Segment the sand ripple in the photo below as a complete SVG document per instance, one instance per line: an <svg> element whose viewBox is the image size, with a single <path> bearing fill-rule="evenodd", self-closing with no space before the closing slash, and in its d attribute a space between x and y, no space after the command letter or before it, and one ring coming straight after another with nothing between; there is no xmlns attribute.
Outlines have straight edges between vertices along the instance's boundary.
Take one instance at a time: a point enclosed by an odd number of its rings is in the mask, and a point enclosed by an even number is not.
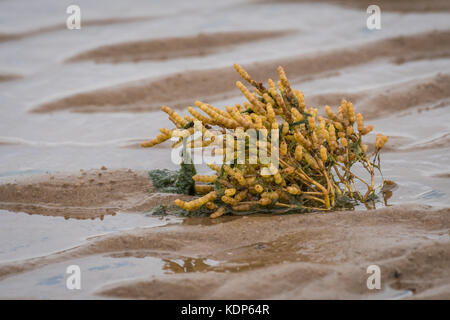
<svg viewBox="0 0 450 320"><path fill-rule="evenodd" d="M223 99L236 95L237 91L233 83L239 78L232 66L225 68L186 72L167 76L161 79L129 83L115 87L80 93L38 106L32 111L40 113L68 110L78 112L143 112L157 110L162 104L167 104L173 107L184 108L199 99L211 102L215 100ZM311 56L303 56L295 58L282 59L245 66L251 75L256 79L276 78L274 66L283 65L292 81L301 81L303 77L317 76L324 72L328 77L330 71L365 64L380 59L417 59L418 55L427 59L440 58L444 55L450 57L450 31L434 31L436 32L397 37L378 41L362 46L349 49L340 49Z"/></svg>
<svg viewBox="0 0 450 320"><path fill-rule="evenodd" d="M215 52L219 49L243 43L248 43L260 40L267 40L285 35L290 31L276 31L270 32L254 31L252 32L226 32L206 34L199 34L195 36L186 37L155 39L151 40L130 42L104 46L81 53L67 60L67 62L75 62L92 60L98 63L111 63L136 62L150 60L164 60L184 57L209 55Z"/></svg>

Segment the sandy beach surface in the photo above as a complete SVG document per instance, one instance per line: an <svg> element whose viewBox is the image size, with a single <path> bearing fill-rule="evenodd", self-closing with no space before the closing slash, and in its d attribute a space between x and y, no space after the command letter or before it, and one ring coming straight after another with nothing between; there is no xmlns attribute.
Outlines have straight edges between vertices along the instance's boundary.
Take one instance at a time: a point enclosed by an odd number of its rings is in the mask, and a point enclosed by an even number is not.
<svg viewBox="0 0 450 320"><path fill-rule="evenodd" d="M0 2L0 102L3 109L0 126L0 298L73 299L450 299L450 18L448 1L378 1L382 14L382 30L367 30L366 1L184 1L172 0L170 5L141 0L125 7L121 1L78 1L83 15L81 30L65 29L67 1L42 1L38 3L10 0ZM276 66L283 65L292 85L305 93L307 105L321 108L326 104L336 108L342 98L349 99L376 129L366 137L370 147L378 131L391 137L382 154L383 176L396 183L372 209L361 205L350 211L281 215L224 216L218 219L149 214L156 204L171 204L179 195L158 193L148 178L148 169L178 167L170 161L170 143L151 149L138 148L141 141L156 136L159 128L171 126L159 108L163 103L181 111L199 99L220 107L244 101L233 84L239 79L232 66L235 62L244 66L253 77L261 81L276 77ZM82 272L82 290L66 289L67 266L78 265ZM381 268L381 290L369 290L366 285L370 264Z"/></svg>

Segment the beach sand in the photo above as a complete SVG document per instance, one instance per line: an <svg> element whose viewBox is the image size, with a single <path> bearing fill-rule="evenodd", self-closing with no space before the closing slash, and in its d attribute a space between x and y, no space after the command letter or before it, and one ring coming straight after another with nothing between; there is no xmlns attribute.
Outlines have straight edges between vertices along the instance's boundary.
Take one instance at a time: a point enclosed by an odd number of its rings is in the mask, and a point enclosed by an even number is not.
<svg viewBox="0 0 450 320"><path fill-rule="evenodd" d="M365 29L366 1L247 1L178 3L178 8L163 8L149 2L141 4L122 15L123 8L114 1L104 2L112 12L84 20L82 32L69 31L45 15L34 23L24 22L15 30L0 30L0 101L4 109L0 125L0 288L0 298L44 298L221 299L450 299L450 126L450 26L448 1L376 1L383 11L383 30L370 32ZM277 79L276 66L282 65L294 87L304 90L307 105L321 109L327 104L335 109L343 98L350 100L376 130L365 142L373 149L374 134L381 132L391 137L381 155L384 178L394 181L394 188L385 192L386 202L371 210L359 205L355 210L305 214L228 216L218 218L158 216L148 214L157 205L172 204L174 199L190 197L156 192L146 170L170 166L170 142L149 150L139 148L139 142L157 135L158 129L170 125L159 110L162 104L181 110L199 100L223 107L243 100L234 84L239 78L231 64L240 62L256 80ZM64 288L64 269L78 263L89 280L82 284L88 288L74 296ZM368 265L380 265L382 290L369 290L366 285Z"/></svg>
<svg viewBox="0 0 450 320"><path fill-rule="evenodd" d="M141 41L105 46L86 52L77 55L67 60L69 62L76 62L92 60L98 63L113 63L136 62L148 60L162 60L173 59L181 57L198 56L203 56L211 54L220 49L224 50L240 43L249 43L263 39L265 40L282 36L288 34L290 31L256 32L237 32L204 34L200 34L192 37L170 38L164 38L155 40Z"/></svg>
<svg viewBox="0 0 450 320"><path fill-rule="evenodd" d="M165 261L166 274L157 278L144 278L108 286L95 293L101 296L121 298L176 299L300 299L310 298L329 299L377 298L366 286L367 275L366 268L373 263L381 266L383 285L393 290L383 298L393 298L395 294L407 291L419 298L450 298L450 240L450 210L421 205L399 205L376 210L284 215L279 216L259 215L220 218L214 221L207 217L187 218L183 223L147 229L127 231L97 237L78 247L49 255L0 265L0 279L78 258L99 255L115 257L156 257ZM44 215L63 215L67 218L87 219L126 210L146 212L156 204L169 203L175 198L170 194L153 194L151 185L143 172L133 173L126 170L89 170L84 178L96 180L84 188L74 175L47 175L18 181L13 185L1 187L0 208ZM98 172L107 180L116 179L115 187L107 188L99 183ZM218 261L217 265L207 265L206 260Z"/></svg>

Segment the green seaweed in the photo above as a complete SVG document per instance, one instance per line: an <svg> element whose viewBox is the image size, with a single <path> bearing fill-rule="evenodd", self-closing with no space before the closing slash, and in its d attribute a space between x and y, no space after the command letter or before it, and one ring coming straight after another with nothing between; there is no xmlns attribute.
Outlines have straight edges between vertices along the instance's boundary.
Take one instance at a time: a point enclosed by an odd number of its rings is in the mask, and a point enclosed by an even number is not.
<svg viewBox="0 0 450 320"><path fill-rule="evenodd" d="M191 163L187 164L183 162L180 170L159 169L151 170L148 173L154 185L158 192L173 193L191 195L195 195L195 182L192 178L196 173L195 166Z"/></svg>
<svg viewBox="0 0 450 320"><path fill-rule="evenodd" d="M177 193L181 193L189 195L195 195L195 182L192 178L196 173L196 171L195 166L191 163L188 164L182 163L179 172L178 176L175 182L175 185L179 192Z"/></svg>
<svg viewBox="0 0 450 320"><path fill-rule="evenodd" d="M175 185L179 172L179 170L156 169L148 172L154 186L159 192L175 193L179 193Z"/></svg>

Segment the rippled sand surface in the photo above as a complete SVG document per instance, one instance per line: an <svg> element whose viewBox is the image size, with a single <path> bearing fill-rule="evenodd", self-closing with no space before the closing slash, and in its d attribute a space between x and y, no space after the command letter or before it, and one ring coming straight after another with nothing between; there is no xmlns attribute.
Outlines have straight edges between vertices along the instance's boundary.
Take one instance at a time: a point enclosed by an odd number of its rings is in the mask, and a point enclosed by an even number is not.
<svg viewBox="0 0 450 320"><path fill-rule="evenodd" d="M220 298L261 299L339 298L372 299L450 298L450 124L450 15L447 1L392 1L381 1L382 30L370 31L366 29L366 4L361 1L177 1L169 6L143 0L126 7L119 1L79 1L83 18L81 31L64 29L68 1L42 1L34 3L8 0L0 2L0 101L2 108L0 131L0 298L77 298L208 299ZM170 148L140 149L138 143L157 134L159 128L169 126L169 120L157 109L163 104L182 109L200 99L221 107L242 100L233 84L238 78L231 65L239 62L259 81L275 76L277 65L283 65L292 83L303 91L309 105L321 107L325 104L336 106L342 98L350 99L375 127L375 132L366 138L370 143L379 131L391 137L382 155L383 175L397 186L384 194L385 200L369 210L361 206L352 211L298 215L260 215L211 219L147 215L156 204L171 203L176 195L156 193L145 170L157 168L177 168L170 161ZM66 267L76 263L82 270L82 290L66 290ZM367 290L367 266L379 264L382 274L382 290Z"/></svg>

